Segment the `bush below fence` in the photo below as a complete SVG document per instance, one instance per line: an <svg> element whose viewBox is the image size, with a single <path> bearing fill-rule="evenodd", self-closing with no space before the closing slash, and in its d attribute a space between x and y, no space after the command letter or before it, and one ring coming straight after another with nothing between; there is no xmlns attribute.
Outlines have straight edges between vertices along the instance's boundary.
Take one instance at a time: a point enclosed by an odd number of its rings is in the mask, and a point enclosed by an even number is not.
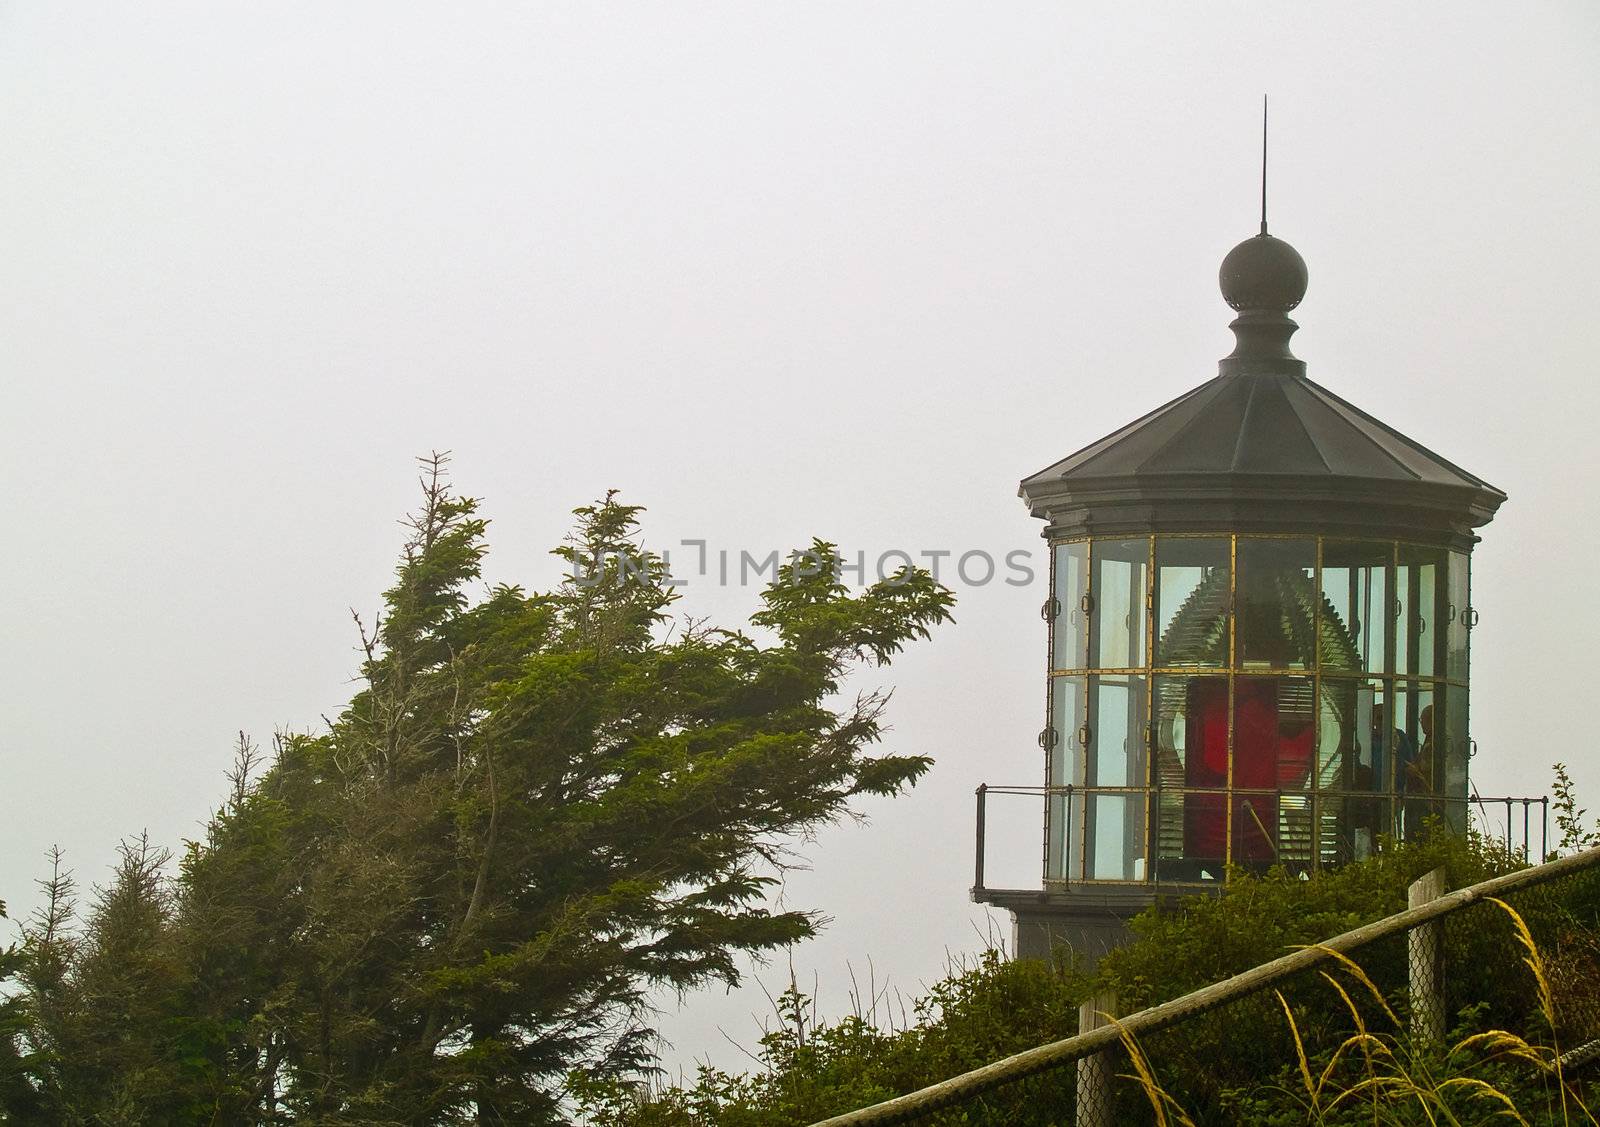
<svg viewBox="0 0 1600 1127"><path fill-rule="evenodd" d="M1241 877L1221 898L1195 898L1179 911L1139 918L1134 943L1104 958L1094 980L1065 965L1006 961L993 951L959 968L920 998L896 1006L869 989L844 1021L818 1021L807 999L795 992L786 1003L790 1012L752 1052L761 1066L743 1076L705 1068L693 1082L665 1088L642 1100L636 1092L589 1089L586 1108L592 1122L610 1127L734 1127L819 1121L914 1091L1077 1033L1079 1005L1096 990L1114 990L1124 1014L1169 1001L1269 961L1299 944L1313 943L1396 913L1406 905L1406 889L1421 873L1443 867L1447 887L1460 888L1526 867L1490 842L1447 837L1388 849L1368 862L1306 882L1279 875ZM1262 987L1227 998L1172 1028L1139 1034L1158 1081L1202 1123L1272 1122L1271 1091L1295 1066L1294 1040L1272 989ZM1446 1025L1514 1028L1549 1043L1552 1033L1540 1027L1534 984L1522 961L1510 916L1476 899L1441 911ZM1581 1001L1600 997L1600 869L1567 860L1551 879L1550 870L1508 893L1544 950L1561 1022L1553 1033L1563 1047L1576 1045L1598 1019ZM991 1086L973 1085L949 1099L834 1121L1036 1125L1073 1123L1076 1112L1075 1058L1069 1054L1045 1061L1040 1071ZM1313 1060L1355 1024L1337 990L1308 965L1277 983L1295 1012L1305 1047ZM1360 960L1405 1024L1408 960L1403 928L1361 944ZM1150 1121L1149 1105L1138 1086L1118 1080L1112 1096L1117 1124ZM1374 1030L1392 1034L1377 1002L1345 976L1340 980ZM1132 1071L1120 1052L1111 1063L1114 1075Z"/></svg>

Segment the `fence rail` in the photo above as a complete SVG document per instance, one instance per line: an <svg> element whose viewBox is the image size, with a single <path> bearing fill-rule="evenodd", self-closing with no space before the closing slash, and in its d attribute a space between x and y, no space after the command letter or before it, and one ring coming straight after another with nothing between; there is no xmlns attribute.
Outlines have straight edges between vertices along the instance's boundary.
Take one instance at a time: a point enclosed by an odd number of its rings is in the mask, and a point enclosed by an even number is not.
<svg viewBox="0 0 1600 1127"><path fill-rule="evenodd" d="M1335 960L1378 940L1400 936L1492 897L1501 898L1600 866L1600 846L1438 896L1419 905L1262 964L1233 977L1122 1018L1117 1025L1105 1025L1003 1059L914 1092L823 1120L812 1127L862 1127L910 1122L999 1088L1076 1062L1113 1048L1125 1033L1135 1037L1157 1033L1236 1000L1248 997L1295 975ZM1597 1051L1593 1042L1569 1053L1574 1059Z"/></svg>

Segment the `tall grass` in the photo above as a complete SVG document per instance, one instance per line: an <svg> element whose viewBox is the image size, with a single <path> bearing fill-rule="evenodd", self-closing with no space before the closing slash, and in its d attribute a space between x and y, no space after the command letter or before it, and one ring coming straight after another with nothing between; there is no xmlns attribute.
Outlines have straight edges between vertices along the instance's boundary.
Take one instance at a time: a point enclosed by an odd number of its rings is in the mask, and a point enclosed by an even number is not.
<svg viewBox="0 0 1600 1127"><path fill-rule="evenodd" d="M1443 1050L1413 1041L1378 987L1357 962L1336 951L1315 945L1334 959L1350 981L1371 997L1392 1031L1374 1032L1343 981L1322 971L1349 1015L1355 1029L1328 1053L1309 1055L1293 1008L1281 992L1275 991L1296 1056L1285 1072L1290 1079L1265 1086L1267 1098L1255 1102L1259 1110L1276 1103L1271 1124L1305 1123L1310 1127L1351 1127L1355 1124L1454 1127L1487 1122L1514 1122L1528 1127L1549 1124L1600 1126L1594 1103L1563 1070L1556 1000L1545 958L1522 916L1505 901L1489 898L1510 917L1522 964L1531 976L1539 1015L1550 1032L1549 1044L1540 1044L1501 1028L1460 1035ZM1159 1082L1156 1069L1135 1037L1117 1022L1133 1070L1121 1077L1135 1083L1150 1105L1153 1121L1161 1127L1195 1127L1195 1120Z"/></svg>

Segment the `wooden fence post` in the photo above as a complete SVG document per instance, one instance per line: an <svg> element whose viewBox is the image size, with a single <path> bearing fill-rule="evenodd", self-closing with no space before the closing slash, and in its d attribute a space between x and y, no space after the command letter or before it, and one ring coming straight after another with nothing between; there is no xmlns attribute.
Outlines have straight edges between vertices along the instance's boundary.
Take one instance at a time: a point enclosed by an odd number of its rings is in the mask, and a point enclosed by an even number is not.
<svg viewBox="0 0 1600 1127"><path fill-rule="evenodd" d="M1075 1127L1115 1127L1113 1116L1113 1049L1109 1048L1077 1060L1076 1081ZM1079 1034L1086 1033L1110 1024L1108 1016L1116 1013L1116 996L1114 992L1103 990L1093 995L1079 1007Z"/></svg>
<svg viewBox="0 0 1600 1127"><path fill-rule="evenodd" d="M1444 992L1442 920L1436 919L1413 927L1408 933L1409 985L1412 1036L1420 1041L1438 1043L1443 1041L1445 1033L1446 1005ZM1445 871L1440 868L1427 873L1409 886L1407 896L1407 909L1418 908L1444 895Z"/></svg>

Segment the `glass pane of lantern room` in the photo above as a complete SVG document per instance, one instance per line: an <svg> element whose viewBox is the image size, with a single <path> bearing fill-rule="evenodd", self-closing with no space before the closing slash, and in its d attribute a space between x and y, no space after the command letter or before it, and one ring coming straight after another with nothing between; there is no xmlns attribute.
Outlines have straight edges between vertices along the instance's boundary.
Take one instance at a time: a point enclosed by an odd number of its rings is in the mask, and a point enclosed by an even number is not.
<svg viewBox="0 0 1600 1127"><path fill-rule="evenodd" d="M1318 712L1317 786L1325 790L1370 792L1388 789L1387 766L1383 759L1381 741L1376 744L1373 737L1376 718L1384 709L1384 695L1381 681L1326 677L1322 678Z"/></svg>
<svg viewBox="0 0 1600 1127"><path fill-rule="evenodd" d="M1370 707L1364 711L1365 697L1359 695L1357 713L1359 749L1363 766L1358 766L1358 782L1369 776L1372 783L1359 789L1393 792L1401 791L1404 776L1414 757L1415 750L1405 726L1409 694L1405 692L1395 693L1390 685L1372 693Z"/></svg>
<svg viewBox="0 0 1600 1127"><path fill-rule="evenodd" d="M1084 786L1086 781L1086 761L1084 738L1088 733L1087 696L1084 677L1058 676L1051 680L1051 709L1050 720L1051 746L1049 786Z"/></svg>
<svg viewBox="0 0 1600 1127"><path fill-rule="evenodd" d="M1046 879L1053 881L1076 881L1082 878L1082 850L1085 796L1080 790L1070 794L1063 792L1050 792L1047 809Z"/></svg>
<svg viewBox="0 0 1600 1127"><path fill-rule="evenodd" d="M1056 545L1054 552L1054 574L1051 665L1057 669L1078 669L1085 667L1087 647L1087 617L1084 610L1084 603L1088 590L1088 542L1079 542Z"/></svg>
<svg viewBox="0 0 1600 1127"><path fill-rule="evenodd" d="M1162 879L1174 879L1183 857L1183 786L1187 754L1186 689L1188 677L1161 676L1154 678L1152 696L1155 719L1152 725L1153 782L1156 788L1156 801L1158 871Z"/></svg>
<svg viewBox="0 0 1600 1127"><path fill-rule="evenodd" d="M1447 819L1456 832L1464 834L1468 820L1469 763L1471 746L1468 729L1468 691L1465 687L1449 686L1438 690L1444 697L1442 710L1435 704L1435 724L1443 711L1444 731L1435 730L1435 739L1443 745L1443 792L1446 802Z"/></svg>
<svg viewBox="0 0 1600 1127"><path fill-rule="evenodd" d="M1409 545L1400 545L1396 575L1396 672L1425 677L1434 677L1441 666L1446 602L1445 550Z"/></svg>
<svg viewBox="0 0 1600 1127"><path fill-rule="evenodd" d="M1389 833L1389 801L1377 796L1366 796L1321 794L1316 799L1316 807L1318 864L1327 869L1354 861L1365 860L1375 852L1380 834Z"/></svg>
<svg viewBox="0 0 1600 1127"><path fill-rule="evenodd" d="M1092 667L1105 669L1139 668L1145 665L1146 578L1148 573L1150 544L1148 538L1121 540L1094 540L1092 552L1091 606Z"/></svg>
<svg viewBox="0 0 1600 1127"><path fill-rule="evenodd" d="M1146 678L1140 675L1108 674L1088 678L1089 705L1085 730L1089 736L1085 772L1087 785L1094 787L1144 787L1146 783ZM1094 880L1144 880L1145 858L1145 798L1143 794L1112 795L1090 793L1074 808L1083 813L1083 840L1088 852L1084 875ZM1063 713L1072 706L1063 704Z"/></svg>
<svg viewBox="0 0 1600 1127"><path fill-rule="evenodd" d="M1235 791L1232 797L1233 806L1231 863L1237 867L1254 872L1264 872L1276 863L1278 850L1278 796L1268 792Z"/></svg>
<svg viewBox="0 0 1600 1127"><path fill-rule="evenodd" d="M1053 788L1070 786L1082 788L1088 764L1084 739L1088 734L1088 698L1084 677L1057 676L1051 680L1050 726L1046 729L1049 754L1048 785ZM1046 877L1054 880L1079 879L1082 874L1083 798L1081 791L1070 795L1051 792L1048 808Z"/></svg>
<svg viewBox="0 0 1600 1127"><path fill-rule="evenodd" d="M1392 741L1396 790L1400 795L1402 833L1407 840L1421 837L1427 818L1443 818L1445 811L1437 799L1443 779L1442 750L1435 737L1436 730L1442 735L1445 724L1436 721L1435 690L1432 684L1400 681L1395 684Z"/></svg>
<svg viewBox="0 0 1600 1127"><path fill-rule="evenodd" d="M1276 863L1282 866L1292 875L1309 874L1313 866L1314 838L1312 815L1313 796L1307 793L1285 794L1277 796L1278 811Z"/></svg>
<svg viewBox="0 0 1600 1127"><path fill-rule="evenodd" d="M1154 592L1157 634L1155 665L1165 667L1224 667L1229 659L1229 608L1231 596L1230 540L1225 537L1157 537L1156 542L1156 575Z"/></svg>
<svg viewBox="0 0 1600 1127"><path fill-rule="evenodd" d="M1155 703L1154 746L1158 825L1156 834L1160 880L1209 881L1222 879L1226 854L1228 697L1228 678L1219 676L1157 676L1152 690Z"/></svg>
<svg viewBox="0 0 1600 1127"><path fill-rule="evenodd" d="M1145 799L1144 794L1117 794L1095 793L1088 796L1086 812L1088 823L1086 837L1090 853L1086 876L1096 880L1132 881L1145 879L1146 858Z"/></svg>
<svg viewBox="0 0 1600 1127"><path fill-rule="evenodd" d="M1235 683L1233 730L1234 746L1232 784L1235 788L1280 791L1310 790L1316 735L1313 712L1313 681L1304 677L1238 677Z"/></svg>
<svg viewBox="0 0 1600 1127"><path fill-rule="evenodd" d="M1314 584L1317 545L1311 540L1239 538L1237 553L1237 612L1239 660L1246 667L1281 669L1311 669L1315 663L1313 645L1317 599Z"/></svg>
<svg viewBox="0 0 1600 1127"><path fill-rule="evenodd" d="M1089 785L1100 787L1146 787L1146 680L1144 676L1107 674L1090 677L1092 707L1089 720L1092 750L1089 759L1087 778Z"/></svg>
<svg viewBox="0 0 1600 1127"><path fill-rule="evenodd" d="M1329 541L1323 542L1322 590L1326 603L1322 611L1325 625L1321 638L1323 670L1385 673L1388 654L1388 631L1391 622L1389 572L1393 547L1383 542Z"/></svg>
<svg viewBox="0 0 1600 1127"><path fill-rule="evenodd" d="M1303 794L1310 789L1316 739L1313 681L1304 677L1238 677L1234 687L1232 784L1234 791L1232 860L1238 865L1263 869L1279 863L1308 868L1310 847L1309 809Z"/></svg>
<svg viewBox="0 0 1600 1127"><path fill-rule="evenodd" d="M1151 806L1151 815L1157 822L1154 835L1157 881L1197 884L1220 883L1225 877L1226 861L1223 856L1227 794L1221 791L1202 793L1158 792ZM1221 827L1215 836L1204 836Z"/></svg>
<svg viewBox="0 0 1600 1127"><path fill-rule="evenodd" d="M1464 682L1468 679L1468 661L1469 555L1459 552L1450 552L1448 557L1447 602L1445 611L1447 660L1446 675L1452 680Z"/></svg>

